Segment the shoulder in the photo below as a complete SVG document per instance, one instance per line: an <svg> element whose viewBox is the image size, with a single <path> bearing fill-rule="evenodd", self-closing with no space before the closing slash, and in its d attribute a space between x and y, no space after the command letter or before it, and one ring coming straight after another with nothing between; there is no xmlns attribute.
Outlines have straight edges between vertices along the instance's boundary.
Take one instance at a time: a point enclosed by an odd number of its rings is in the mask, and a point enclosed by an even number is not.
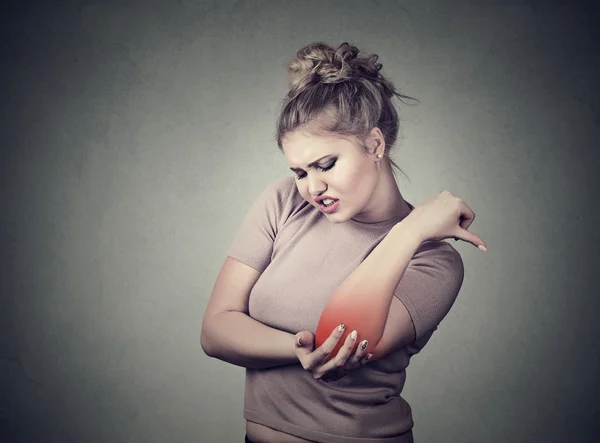
<svg viewBox="0 0 600 443"><path fill-rule="evenodd" d="M266 185L260 193L255 204L259 210L264 211L279 225L283 223L290 217L308 205L308 204L302 197L298 191L294 177L284 177L275 180Z"/></svg>
<svg viewBox="0 0 600 443"><path fill-rule="evenodd" d="M301 196L298 191L293 177L282 177L271 182L264 188L260 194L259 199L281 206L287 205L294 206L301 204L304 200Z"/></svg>
<svg viewBox="0 0 600 443"><path fill-rule="evenodd" d="M264 188L262 192L267 194L271 196L276 196L280 198L289 198L292 194L297 193L297 189L294 178L290 176L286 177L280 178L271 182Z"/></svg>
<svg viewBox="0 0 600 443"><path fill-rule="evenodd" d="M411 262L411 266L427 270L438 275L449 276L462 281L464 274L464 264L460 253L449 243L445 241L439 241L427 241L422 243L417 250Z"/></svg>
<svg viewBox="0 0 600 443"><path fill-rule="evenodd" d="M434 240L432 241L425 241L419 246L416 252L415 257L431 259L442 258L457 260L463 262L460 254L451 244L444 240Z"/></svg>

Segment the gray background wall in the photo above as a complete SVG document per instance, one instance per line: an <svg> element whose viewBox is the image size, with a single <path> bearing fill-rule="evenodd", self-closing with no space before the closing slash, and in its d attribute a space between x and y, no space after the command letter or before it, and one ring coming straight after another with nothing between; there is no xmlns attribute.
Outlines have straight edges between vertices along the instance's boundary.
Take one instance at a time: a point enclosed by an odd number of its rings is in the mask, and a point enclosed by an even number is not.
<svg viewBox="0 0 600 443"><path fill-rule="evenodd" d="M284 2L28 2L2 6L2 123L1 198L0 421L4 442L240 442L245 432L242 414L244 369L204 356L199 343L201 320L225 252L252 201L267 184L290 173L272 138L279 101L286 92L285 65L302 45L321 40L335 44L347 41L379 55L385 72L404 93L419 98L420 106L400 106L403 137L393 156L411 179L398 178L404 197L416 205L446 187L465 200L478 215L470 230L482 236L490 249L487 255L468 244L451 242L462 254L467 274L458 301L423 352L410 365L404 394L414 409L416 442L592 442L599 438L598 373L598 266L599 262L598 161L600 109L598 7L591 2L404 1Z"/></svg>

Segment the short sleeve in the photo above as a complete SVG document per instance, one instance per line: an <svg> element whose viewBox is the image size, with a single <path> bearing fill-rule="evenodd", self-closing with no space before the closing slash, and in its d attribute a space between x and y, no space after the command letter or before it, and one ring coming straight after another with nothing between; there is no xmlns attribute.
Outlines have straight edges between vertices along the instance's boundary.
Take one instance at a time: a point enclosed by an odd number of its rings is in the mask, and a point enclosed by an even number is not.
<svg viewBox="0 0 600 443"><path fill-rule="evenodd" d="M442 241L430 241L422 244L408 266L395 292L395 296L404 304L412 319L415 331L415 342L433 332L447 314L454 303L461 288L464 277L464 268L462 259L458 251L449 244Z"/></svg>
<svg viewBox="0 0 600 443"><path fill-rule="evenodd" d="M227 255L257 270L262 273L270 263L273 251L273 244L278 231L283 211L290 194L290 180L286 178L275 181L265 188L251 206L233 240L228 250Z"/></svg>

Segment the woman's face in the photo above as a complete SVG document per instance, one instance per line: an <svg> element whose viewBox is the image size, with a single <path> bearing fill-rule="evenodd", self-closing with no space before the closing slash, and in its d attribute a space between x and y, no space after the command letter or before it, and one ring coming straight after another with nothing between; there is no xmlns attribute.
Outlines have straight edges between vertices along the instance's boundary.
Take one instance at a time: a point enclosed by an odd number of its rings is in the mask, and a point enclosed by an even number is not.
<svg viewBox="0 0 600 443"><path fill-rule="evenodd" d="M373 199L379 183L380 175L378 165L375 161L375 153L367 154L360 145L347 139L340 138L330 135L314 135L304 131L297 130L286 135L282 143L283 151L290 169L294 172L299 193L309 203L322 211L331 222L338 223L363 215L367 218L370 212L379 212L371 206L378 204ZM327 209L314 198L326 196L339 200L330 207L333 212L327 213Z"/></svg>

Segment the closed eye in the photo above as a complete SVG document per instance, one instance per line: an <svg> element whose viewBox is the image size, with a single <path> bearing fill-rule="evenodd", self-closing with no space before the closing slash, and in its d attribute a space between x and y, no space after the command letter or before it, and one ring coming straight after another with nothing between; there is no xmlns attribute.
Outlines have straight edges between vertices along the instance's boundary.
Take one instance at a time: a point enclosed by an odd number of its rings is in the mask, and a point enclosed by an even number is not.
<svg viewBox="0 0 600 443"><path fill-rule="evenodd" d="M333 161L333 162L326 166L322 167L317 167L317 169L322 170L320 171L325 172L331 170L334 166L336 162L337 161ZM301 179L302 179L307 175L305 174L301 176L300 175L296 175L296 179L300 180Z"/></svg>

